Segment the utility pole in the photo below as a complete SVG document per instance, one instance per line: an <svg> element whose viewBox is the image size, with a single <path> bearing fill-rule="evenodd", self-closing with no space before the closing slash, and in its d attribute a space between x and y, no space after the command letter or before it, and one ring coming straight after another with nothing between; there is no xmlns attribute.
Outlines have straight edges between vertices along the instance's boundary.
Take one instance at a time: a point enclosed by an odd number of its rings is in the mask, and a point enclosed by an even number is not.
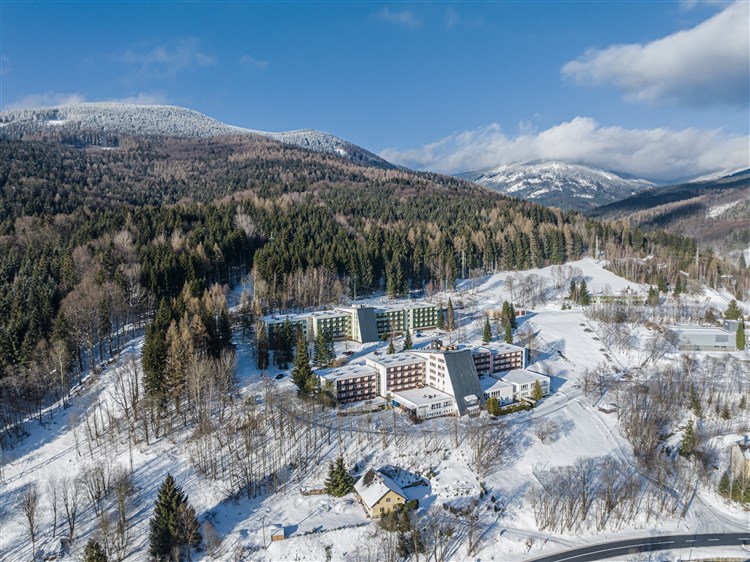
<svg viewBox="0 0 750 562"><path fill-rule="evenodd" d="M262 527L263 531L263 548L266 549L267 547L265 531L265 522L267 515L263 515L261 518Z"/></svg>

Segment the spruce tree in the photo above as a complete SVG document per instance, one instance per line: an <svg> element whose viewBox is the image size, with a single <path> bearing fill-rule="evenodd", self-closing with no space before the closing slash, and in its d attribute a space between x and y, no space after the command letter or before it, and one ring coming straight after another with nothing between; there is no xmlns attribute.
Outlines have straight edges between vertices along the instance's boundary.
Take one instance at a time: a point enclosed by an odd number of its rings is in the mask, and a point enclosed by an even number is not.
<svg viewBox="0 0 750 562"><path fill-rule="evenodd" d="M536 380L538 381L535 381L533 387L531 397L534 401L538 401L542 399L543 395L543 390L540 381Z"/></svg>
<svg viewBox="0 0 750 562"><path fill-rule="evenodd" d="M100 544L92 538L89 540L84 549L83 556L83 562L108 562L108 559L104 550Z"/></svg>
<svg viewBox="0 0 750 562"><path fill-rule="evenodd" d="M680 455L684 457L690 456L693 452L695 448L696 444L696 438L695 434L694 423L692 419L690 419L687 424L681 443L680 450Z"/></svg>
<svg viewBox="0 0 750 562"><path fill-rule="evenodd" d="M337 497L342 497L353 490L354 481L353 477L349 474L344 464L343 457L339 456L335 462L329 463L329 468L328 477L325 482L326 491L329 495Z"/></svg>
<svg viewBox="0 0 750 562"><path fill-rule="evenodd" d="M200 542L200 534L195 531L198 527L194 510L182 490L175 482L171 474L167 474L157 496L154 513L150 522L149 549L151 555L158 558L171 556L175 548L197 546Z"/></svg>
<svg viewBox="0 0 750 562"><path fill-rule="evenodd" d="M517 325L517 321L515 309L514 305L511 303L509 303L508 312L509 317L508 319L510 324L513 329L516 329Z"/></svg>
<svg viewBox="0 0 750 562"><path fill-rule="evenodd" d="M485 316L485 320L483 330L483 334L482 341L485 343L489 343L492 338L491 328L489 320L489 316Z"/></svg>
<svg viewBox="0 0 750 562"><path fill-rule="evenodd" d="M498 415L499 411L499 403L496 397L490 397L486 402L486 408L489 414L494 416Z"/></svg>
<svg viewBox="0 0 750 562"><path fill-rule="evenodd" d="M570 282L569 293L569 299L574 302L578 302L578 292L575 280L572 279Z"/></svg>
<svg viewBox="0 0 750 562"><path fill-rule="evenodd" d="M402 350L404 351L411 350L413 346L413 344L411 334L409 329L407 329Z"/></svg>
<svg viewBox="0 0 750 562"><path fill-rule="evenodd" d="M391 337L387 351L387 354L394 354L395 352L395 347L393 341L393 340Z"/></svg>
<svg viewBox="0 0 750 562"><path fill-rule="evenodd" d="M737 301L733 299L729 304L724 314L724 318L730 320L740 320L743 316L738 306Z"/></svg>
<svg viewBox="0 0 750 562"><path fill-rule="evenodd" d="M505 329L504 342L510 344L514 343L513 342L512 329L510 325L511 324L506 324Z"/></svg>
<svg viewBox="0 0 750 562"><path fill-rule="evenodd" d="M328 362L328 364L332 363L336 358L335 347L332 334L329 330L324 330L324 341Z"/></svg>
<svg viewBox="0 0 750 562"><path fill-rule="evenodd" d="M736 333L736 346L737 350L744 350L746 346L746 338L745 334L744 321L740 320L738 325L738 329Z"/></svg>
<svg viewBox="0 0 750 562"><path fill-rule="evenodd" d="M455 328L455 317L453 304L451 299L449 298L447 307L446 320L446 329L451 333Z"/></svg>
<svg viewBox="0 0 750 562"><path fill-rule="evenodd" d="M590 302L590 298L589 294L585 280L581 282L579 293L579 303L583 306L587 306Z"/></svg>
<svg viewBox="0 0 750 562"><path fill-rule="evenodd" d="M262 372L269 368L269 357L268 342L265 323L261 319L256 322L256 356L257 366Z"/></svg>
<svg viewBox="0 0 750 562"><path fill-rule="evenodd" d="M309 360L309 356L307 350L307 343L304 334L301 329L298 329L297 336L296 352L292 372L292 380L298 388L300 392L309 392L315 389L315 377L310 367Z"/></svg>
<svg viewBox="0 0 750 562"><path fill-rule="evenodd" d="M440 331L445 329L445 324L444 311L441 303L438 307L437 312L437 327Z"/></svg>
<svg viewBox="0 0 750 562"><path fill-rule="evenodd" d="M327 349L324 332L321 330L319 330L316 335L314 346L313 355L313 359L314 363L324 368L329 362L327 354Z"/></svg>

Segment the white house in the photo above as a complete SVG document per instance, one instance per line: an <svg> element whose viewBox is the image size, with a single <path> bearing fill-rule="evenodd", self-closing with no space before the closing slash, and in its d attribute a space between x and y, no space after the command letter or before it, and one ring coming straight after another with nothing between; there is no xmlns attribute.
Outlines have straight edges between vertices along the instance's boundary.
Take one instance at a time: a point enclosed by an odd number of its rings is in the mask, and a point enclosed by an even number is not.
<svg viewBox="0 0 750 562"><path fill-rule="evenodd" d="M524 369L515 369L501 376L499 379L513 386L513 395L515 400L520 400L526 398L531 398L535 384L538 380L541 386L543 396L549 394L550 390L550 380L547 376Z"/></svg>

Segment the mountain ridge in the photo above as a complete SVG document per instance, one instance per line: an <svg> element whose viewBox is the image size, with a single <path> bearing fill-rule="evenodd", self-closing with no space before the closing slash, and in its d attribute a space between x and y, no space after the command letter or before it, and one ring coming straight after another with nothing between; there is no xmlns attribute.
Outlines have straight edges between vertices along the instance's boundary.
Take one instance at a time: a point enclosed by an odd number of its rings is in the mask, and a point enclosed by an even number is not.
<svg viewBox="0 0 750 562"><path fill-rule="evenodd" d="M193 109L171 105L145 105L114 102L89 102L41 108L19 109L0 112L0 138L22 138L32 135L53 131L74 135L88 133L103 135L152 136L169 136L179 138L204 138L220 136L241 136L256 135L317 152L332 154L359 164L394 170L398 167L364 148L329 133L307 128L278 132L261 131L227 124Z"/></svg>

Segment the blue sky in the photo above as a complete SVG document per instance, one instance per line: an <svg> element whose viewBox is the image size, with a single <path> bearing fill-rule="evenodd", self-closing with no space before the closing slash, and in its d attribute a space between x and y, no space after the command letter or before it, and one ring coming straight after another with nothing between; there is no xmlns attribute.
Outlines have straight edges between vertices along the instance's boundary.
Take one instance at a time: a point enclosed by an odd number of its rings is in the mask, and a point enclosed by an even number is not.
<svg viewBox="0 0 750 562"><path fill-rule="evenodd" d="M325 130L410 166L447 171L490 166L513 160L551 157L585 161L643 175L666 176L745 164L748 159L748 4L711 2L480 2L475 3L283 2L2 2L0 70L3 110L79 101L119 100L187 106L231 124L269 131L309 128ZM664 154L649 148L658 143Z"/></svg>

